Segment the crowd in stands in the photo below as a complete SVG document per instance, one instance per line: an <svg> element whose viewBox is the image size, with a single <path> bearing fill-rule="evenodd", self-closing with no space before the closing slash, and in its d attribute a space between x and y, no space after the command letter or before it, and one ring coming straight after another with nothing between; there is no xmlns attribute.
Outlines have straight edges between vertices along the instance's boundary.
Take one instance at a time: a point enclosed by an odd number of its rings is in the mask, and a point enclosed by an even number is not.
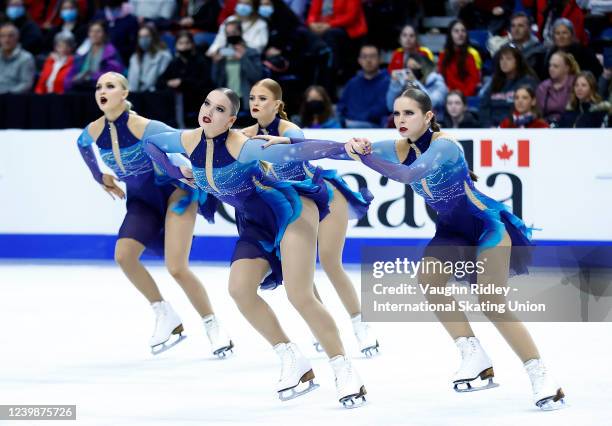
<svg viewBox="0 0 612 426"><path fill-rule="evenodd" d="M238 93L242 101L241 119L248 121L248 98L251 85L265 77L275 78L285 90L287 108L295 122L306 128L376 128L392 126L393 101L408 87L416 86L429 93L439 123L450 128L483 127L522 128L567 127L606 127L610 126L612 74L612 2L599 0L451 0L443 2L405 0L0 0L0 94L61 94L94 92L97 78L108 70L123 73L128 79L131 92L174 92L183 126L196 126L199 107L209 89L225 85Z"/></svg>

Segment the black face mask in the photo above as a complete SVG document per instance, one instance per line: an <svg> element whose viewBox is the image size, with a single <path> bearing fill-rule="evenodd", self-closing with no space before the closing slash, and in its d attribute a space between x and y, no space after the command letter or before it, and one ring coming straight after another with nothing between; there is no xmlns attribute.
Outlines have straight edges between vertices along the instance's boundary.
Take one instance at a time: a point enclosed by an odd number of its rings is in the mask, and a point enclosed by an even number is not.
<svg viewBox="0 0 612 426"><path fill-rule="evenodd" d="M420 69L415 69L411 71L417 80L421 80L421 79L423 76L422 70Z"/></svg>
<svg viewBox="0 0 612 426"><path fill-rule="evenodd" d="M177 54L182 57L184 58L188 58L193 55L191 54L193 53L191 49L186 49L188 50L177 50Z"/></svg>
<svg viewBox="0 0 612 426"><path fill-rule="evenodd" d="M241 35L229 35L231 36L227 36L227 40L228 44L233 45L239 44L242 42L242 38Z"/></svg>
<svg viewBox="0 0 612 426"><path fill-rule="evenodd" d="M323 101L317 100L312 100L307 102L306 101L305 108L306 112L313 115L318 115L323 113L325 109L325 104Z"/></svg>

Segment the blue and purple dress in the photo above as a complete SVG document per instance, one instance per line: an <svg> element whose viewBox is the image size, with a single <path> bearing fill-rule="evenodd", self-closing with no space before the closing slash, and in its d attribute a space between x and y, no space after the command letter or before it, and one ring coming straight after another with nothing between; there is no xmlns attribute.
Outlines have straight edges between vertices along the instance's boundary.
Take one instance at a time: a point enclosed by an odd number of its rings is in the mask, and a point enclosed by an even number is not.
<svg viewBox="0 0 612 426"><path fill-rule="evenodd" d="M155 166L143 149L143 142L132 133L128 127L129 114L127 110L111 123L105 119L104 129L96 141L91 137L86 127L77 140L79 150L97 183L103 184L102 175L92 145L96 143L103 161L126 186L126 205L127 211L118 233L118 238L130 238L138 241L158 255L163 256L165 218L170 196L178 186L187 191L187 195L181 199L171 208L180 215L194 200L199 203L201 212L205 212L212 199L207 201L207 195L202 191L194 190L187 185L166 175ZM146 128L142 139L157 134L175 130L159 121L150 120ZM116 131L118 145L116 149L118 156L113 152L112 131ZM210 218L213 213L207 212Z"/></svg>
<svg viewBox="0 0 612 426"><path fill-rule="evenodd" d="M344 152L344 144L324 141L295 141L296 145L276 145L263 149L264 140L250 139L245 142L237 159L227 151L226 142L229 133L226 132L214 138L207 138L203 132L200 142L190 156L195 181L201 189L234 207L241 220L238 239L232 257L232 262L241 259L265 258L273 272L260 284L263 289L271 289L283 283L280 246L286 228L300 216L302 207L301 196L310 199L317 205L321 219L329 212L327 193L321 185L314 184L310 178L300 181L281 181L266 172L260 162L283 163L289 161L304 161L338 155ZM145 141L145 150L158 165L174 178L182 178L181 171L168 160L166 153L184 153L180 133L176 132L149 137Z"/></svg>
<svg viewBox="0 0 612 426"><path fill-rule="evenodd" d="M469 173L469 169L462 150L457 143L442 135L432 141L433 133L429 129L417 140L411 143L407 157L402 163L398 156L394 139L374 143L372 155L359 155L365 165L394 180L410 185L415 192L423 197L428 205L437 212L436 231L425 252L425 256L433 256L443 261L472 260L482 251L497 246L507 232L511 240L513 248L524 246L531 246L531 230L503 204L492 199L476 189ZM530 257L529 250L512 249L510 260L510 271L511 275L526 273Z"/></svg>
<svg viewBox="0 0 612 426"><path fill-rule="evenodd" d="M334 189L338 190L345 198L348 202L349 214L349 219L361 219L367 212L370 204L374 197L367 188L360 188L358 192L352 191L342 177L338 175L337 171L332 169L324 169L315 166L306 160L302 162L292 162L273 164L272 174L280 180L294 180L301 181L307 179L312 179L315 174L324 179L330 203L333 201ZM302 129L288 129L281 135L279 129L281 119L277 115L274 120L265 128L258 126L258 134L263 135L282 136L294 139L304 139L304 135Z"/></svg>

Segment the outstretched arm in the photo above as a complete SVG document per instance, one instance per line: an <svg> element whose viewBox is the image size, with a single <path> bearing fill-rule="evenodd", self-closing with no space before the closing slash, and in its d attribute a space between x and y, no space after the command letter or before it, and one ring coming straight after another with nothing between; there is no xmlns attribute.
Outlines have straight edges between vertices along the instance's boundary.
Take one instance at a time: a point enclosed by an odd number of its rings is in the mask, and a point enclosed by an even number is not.
<svg viewBox="0 0 612 426"><path fill-rule="evenodd" d="M279 138L292 143L288 144L282 142L278 144L271 145L266 141L275 140L276 137L262 135L249 139L243 145L237 160L244 163L260 160L267 161L273 163L281 163L314 160L324 158L328 158L345 152L345 144L333 141L307 139Z"/></svg>
<svg viewBox="0 0 612 426"><path fill-rule="evenodd" d="M461 151L453 141L446 139L439 139L429 145L431 146L409 166L387 160L375 152L369 155L359 155L364 164L383 175L393 180L407 184L413 183L422 179L440 167L446 160L456 160L457 156L461 155Z"/></svg>
<svg viewBox="0 0 612 426"><path fill-rule="evenodd" d="M99 167L92 145L94 142L88 131L88 127L86 127L81 134L77 140L77 145L81 155L86 164L90 170L95 180L100 184L104 185L102 177L103 175Z"/></svg>
<svg viewBox="0 0 612 426"><path fill-rule="evenodd" d="M181 132L176 131L174 132L167 132L148 137L144 139L144 149L155 164L163 170L165 174L174 179L184 179L185 177L179 167L175 166L170 160L167 155L167 153L185 153L185 150L181 142Z"/></svg>

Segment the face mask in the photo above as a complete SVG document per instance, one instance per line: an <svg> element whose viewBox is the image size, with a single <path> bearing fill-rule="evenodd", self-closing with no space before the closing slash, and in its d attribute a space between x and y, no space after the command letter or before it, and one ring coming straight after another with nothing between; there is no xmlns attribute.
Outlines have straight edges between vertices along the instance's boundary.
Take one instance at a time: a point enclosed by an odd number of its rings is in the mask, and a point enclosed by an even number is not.
<svg viewBox="0 0 612 426"><path fill-rule="evenodd" d="M242 39L243 38L239 35L230 35L232 36L227 36L227 40L228 44L233 45L235 45L241 43Z"/></svg>
<svg viewBox="0 0 612 426"><path fill-rule="evenodd" d="M325 105L323 101L319 100L312 100L307 102L306 103L305 108L308 113L313 114L319 114L323 113L325 109Z"/></svg>
<svg viewBox="0 0 612 426"><path fill-rule="evenodd" d="M251 5L243 3L240 3L236 5L235 10L236 14L242 17L246 17L252 14L253 9Z"/></svg>
<svg viewBox="0 0 612 426"><path fill-rule="evenodd" d="M150 37L140 37L138 40L138 44L141 49L145 51L146 51L150 48L151 44L152 41Z"/></svg>
<svg viewBox="0 0 612 426"><path fill-rule="evenodd" d="M417 80L421 80L421 79L423 76L422 70L420 69L415 69L411 71Z"/></svg>
<svg viewBox="0 0 612 426"><path fill-rule="evenodd" d="M177 53L178 55L183 57L186 58L190 57L192 53L191 49L186 49L188 50L177 50Z"/></svg>
<svg viewBox="0 0 612 426"><path fill-rule="evenodd" d="M75 9L65 9L60 12L60 15L62 19L66 22L72 22L76 21L78 14L77 10Z"/></svg>
<svg viewBox="0 0 612 426"><path fill-rule="evenodd" d="M14 20L15 20L25 15L25 8L22 6L8 6L6 10L6 14L9 19Z"/></svg>
<svg viewBox="0 0 612 426"><path fill-rule="evenodd" d="M271 5L260 5L258 9L258 14L263 17L265 18L269 18L274 12L274 7Z"/></svg>

